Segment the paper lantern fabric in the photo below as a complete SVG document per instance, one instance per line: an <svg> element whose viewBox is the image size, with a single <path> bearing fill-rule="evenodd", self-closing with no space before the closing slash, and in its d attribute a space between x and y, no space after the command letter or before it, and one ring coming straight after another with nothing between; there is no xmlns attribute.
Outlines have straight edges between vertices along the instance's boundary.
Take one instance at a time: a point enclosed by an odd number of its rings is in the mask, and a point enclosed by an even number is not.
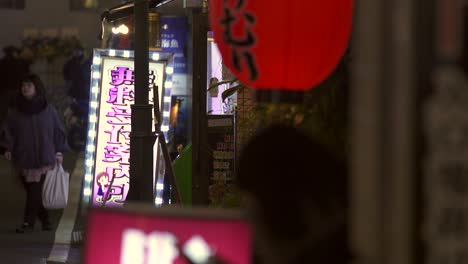
<svg viewBox="0 0 468 264"><path fill-rule="evenodd" d="M277 1L249 0L210 0L209 7L211 28L225 64L242 83L257 89L277 89L297 91L306 90L312 88L328 77L336 67L347 48L352 25L353 5L353 0L307 0Z"/></svg>

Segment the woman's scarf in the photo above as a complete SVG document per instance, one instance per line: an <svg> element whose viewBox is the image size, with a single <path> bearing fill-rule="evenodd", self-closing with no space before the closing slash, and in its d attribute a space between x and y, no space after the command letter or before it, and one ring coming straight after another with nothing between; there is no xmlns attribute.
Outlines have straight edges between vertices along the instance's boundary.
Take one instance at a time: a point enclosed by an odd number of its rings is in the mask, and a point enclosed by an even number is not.
<svg viewBox="0 0 468 264"><path fill-rule="evenodd" d="M28 115L32 115L37 114L43 111L47 106L47 102L44 96L38 95L34 96L33 98L28 100L24 96L20 95L18 95L15 101L16 102L16 106L15 106L18 110L20 112L24 113Z"/></svg>

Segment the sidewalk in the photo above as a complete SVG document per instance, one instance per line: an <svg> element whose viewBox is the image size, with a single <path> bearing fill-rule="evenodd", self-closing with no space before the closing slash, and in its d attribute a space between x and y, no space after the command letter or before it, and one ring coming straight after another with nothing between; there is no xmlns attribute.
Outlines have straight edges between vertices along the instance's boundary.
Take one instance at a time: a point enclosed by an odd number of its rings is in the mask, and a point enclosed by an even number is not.
<svg viewBox="0 0 468 264"><path fill-rule="evenodd" d="M64 209L56 230L54 243L47 260L47 264L65 263L72 264L81 263L81 250L83 225L84 221L83 217L81 214L81 205L82 183L84 175L84 153L80 153L75 160L75 166L70 179L69 195L67 208Z"/></svg>
<svg viewBox="0 0 468 264"><path fill-rule="evenodd" d="M12 263L45 264L51 250L55 237L55 231L41 231L39 222L37 223L35 232L27 234L19 234L15 233L15 228L21 224L24 209L25 193L21 184L11 173L11 166L2 156L0 159L0 177L2 180L2 185L0 199L0 211L3 212L0 222L0 254L1 258L0 263ZM78 155L69 151L64 158L64 169L72 174ZM63 210L50 210L50 217L55 230L62 216ZM69 256L74 256L74 253Z"/></svg>

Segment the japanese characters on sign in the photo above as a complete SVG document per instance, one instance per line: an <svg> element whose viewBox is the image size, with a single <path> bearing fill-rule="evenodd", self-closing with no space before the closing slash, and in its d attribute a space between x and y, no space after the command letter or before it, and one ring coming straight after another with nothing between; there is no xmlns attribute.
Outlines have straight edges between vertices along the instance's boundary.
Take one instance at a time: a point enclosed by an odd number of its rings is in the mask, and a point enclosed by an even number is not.
<svg viewBox="0 0 468 264"><path fill-rule="evenodd" d="M162 41L162 51L168 53L172 53L174 61L174 72L172 78L173 85L172 90L172 95L178 95L187 94L187 81L188 83L187 74L188 70L187 65L187 42L188 22L186 17L180 16L162 16L161 21L163 26L161 35Z"/></svg>
<svg viewBox="0 0 468 264"><path fill-rule="evenodd" d="M131 103L134 104L134 81L133 60L113 57L104 57L101 70L101 90L99 102L97 137L92 202L93 205L100 205L104 203L108 206L115 206L122 205L125 200L129 190L130 162ZM163 90L165 63L161 62L149 62L149 99L153 97L153 87L158 87L159 105L163 106ZM154 156L157 157L157 147L155 147ZM153 103L151 99L149 103Z"/></svg>
<svg viewBox="0 0 468 264"><path fill-rule="evenodd" d="M253 81L257 79L259 74L256 63L255 57L250 48L256 43L256 36L251 29L255 23L256 19L254 15L243 8L247 0L239 0L231 7L228 0L223 0L223 5L224 16L221 21L221 24L224 30L223 33L223 39L232 49L232 61L235 68L239 72L244 70L249 71L250 81ZM233 26L237 23L245 24L245 33L243 37L236 37L233 33Z"/></svg>
<svg viewBox="0 0 468 264"><path fill-rule="evenodd" d="M210 177L209 186L209 192L208 196L210 201L210 206L215 207L222 207L222 206L226 199L231 194L234 189L233 178L235 147L233 129L233 115L208 115L208 143L210 151L208 156L209 158L209 173Z"/></svg>

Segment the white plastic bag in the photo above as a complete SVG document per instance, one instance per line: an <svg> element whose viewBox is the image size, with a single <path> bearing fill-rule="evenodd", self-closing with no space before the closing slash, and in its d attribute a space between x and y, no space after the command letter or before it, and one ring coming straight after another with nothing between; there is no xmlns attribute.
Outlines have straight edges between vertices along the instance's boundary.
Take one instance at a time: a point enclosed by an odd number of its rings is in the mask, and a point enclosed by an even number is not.
<svg viewBox="0 0 468 264"><path fill-rule="evenodd" d="M54 168L47 172L43 186L42 191L42 201L45 208L50 209L61 209L66 207L68 199L69 181L69 173L64 170L61 164L56 164Z"/></svg>

